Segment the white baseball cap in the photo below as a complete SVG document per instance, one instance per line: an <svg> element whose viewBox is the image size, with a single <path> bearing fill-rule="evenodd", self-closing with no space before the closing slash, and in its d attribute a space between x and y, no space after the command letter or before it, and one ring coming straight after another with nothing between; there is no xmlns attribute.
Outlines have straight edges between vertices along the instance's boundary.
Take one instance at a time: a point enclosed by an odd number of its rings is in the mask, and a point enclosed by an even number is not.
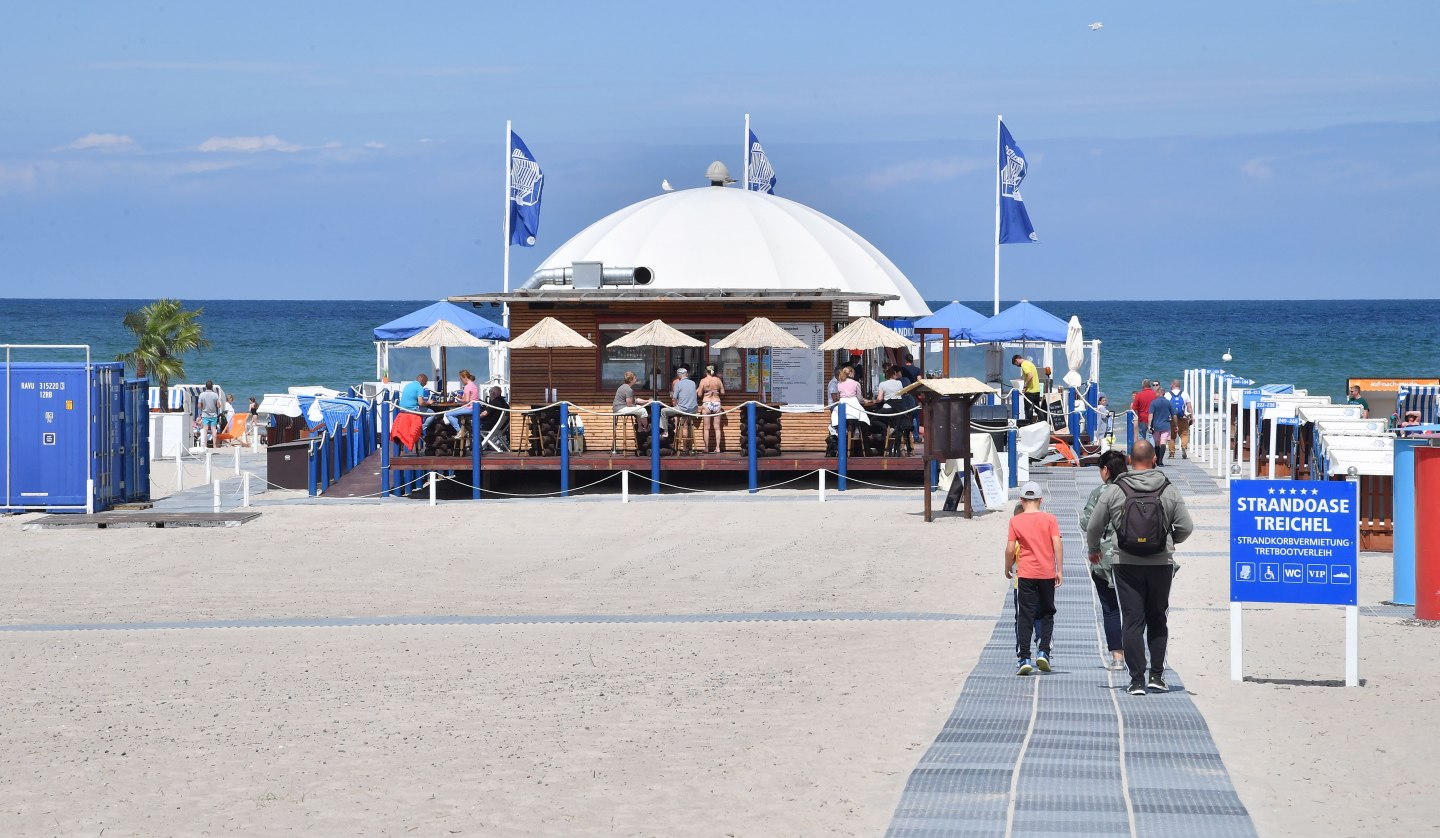
<svg viewBox="0 0 1440 838"><path fill-rule="evenodd" d="M1023 499L1041 499L1043 495L1040 485L1033 481L1025 483L1022 487L1020 497Z"/></svg>

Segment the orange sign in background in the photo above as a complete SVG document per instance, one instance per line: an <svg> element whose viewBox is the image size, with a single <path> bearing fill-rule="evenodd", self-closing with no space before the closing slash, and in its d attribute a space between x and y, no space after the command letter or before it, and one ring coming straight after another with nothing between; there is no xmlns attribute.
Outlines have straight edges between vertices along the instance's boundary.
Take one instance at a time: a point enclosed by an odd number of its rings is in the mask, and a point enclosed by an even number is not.
<svg viewBox="0 0 1440 838"><path fill-rule="evenodd" d="M1347 386L1352 387L1357 386L1361 388L1362 392L1385 392L1398 393L1398 389L1402 386L1440 385L1440 378L1349 378Z"/></svg>

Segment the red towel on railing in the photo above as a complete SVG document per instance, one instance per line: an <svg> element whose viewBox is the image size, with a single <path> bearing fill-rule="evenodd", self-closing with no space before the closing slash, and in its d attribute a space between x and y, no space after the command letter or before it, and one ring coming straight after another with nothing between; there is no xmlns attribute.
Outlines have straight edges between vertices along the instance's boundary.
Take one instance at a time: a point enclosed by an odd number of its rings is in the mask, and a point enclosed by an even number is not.
<svg viewBox="0 0 1440 838"><path fill-rule="evenodd" d="M395 416L391 432L391 438L398 441L406 448L410 450L416 450L421 439L423 428L423 422L420 415L413 413L400 413Z"/></svg>

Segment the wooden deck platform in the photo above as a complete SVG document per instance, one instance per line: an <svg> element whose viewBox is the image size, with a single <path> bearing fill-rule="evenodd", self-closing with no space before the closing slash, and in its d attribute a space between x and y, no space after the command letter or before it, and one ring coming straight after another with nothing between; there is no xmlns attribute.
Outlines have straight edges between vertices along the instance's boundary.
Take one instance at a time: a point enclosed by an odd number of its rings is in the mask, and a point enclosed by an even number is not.
<svg viewBox="0 0 1440 838"><path fill-rule="evenodd" d="M23 524L21 530L83 528L92 527L101 529L110 528L141 527L167 528L186 527L238 527L260 516L261 512L142 512L108 511L91 514L51 514Z"/></svg>

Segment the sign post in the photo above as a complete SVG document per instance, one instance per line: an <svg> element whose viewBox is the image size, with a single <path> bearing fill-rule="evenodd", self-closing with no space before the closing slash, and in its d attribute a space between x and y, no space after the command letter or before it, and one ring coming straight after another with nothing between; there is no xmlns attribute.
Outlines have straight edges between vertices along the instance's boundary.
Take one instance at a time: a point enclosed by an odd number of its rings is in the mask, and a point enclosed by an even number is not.
<svg viewBox="0 0 1440 838"><path fill-rule="evenodd" d="M1243 681L1242 603L1247 602L1336 605L1345 606L1346 686L1359 686L1358 663L1359 630L1357 592L1359 528L1358 484L1351 481L1294 481L1279 485L1267 480L1239 480L1231 483L1230 546L1231 636L1231 678Z"/></svg>

